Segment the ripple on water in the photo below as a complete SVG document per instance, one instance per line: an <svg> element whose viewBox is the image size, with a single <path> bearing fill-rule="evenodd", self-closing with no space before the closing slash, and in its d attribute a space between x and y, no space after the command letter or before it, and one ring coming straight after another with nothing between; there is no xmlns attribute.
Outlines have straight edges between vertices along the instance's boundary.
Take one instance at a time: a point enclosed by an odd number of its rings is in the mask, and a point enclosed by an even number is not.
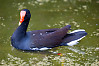
<svg viewBox="0 0 99 66"><path fill-rule="evenodd" d="M79 48L79 52L82 51L86 52L85 53L84 55L80 54L77 52L75 52L71 50L73 52L67 52L63 53L63 56L50 55L46 55L41 59L40 59L36 57L34 57L28 58L28 61L26 61L18 57L14 57L14 56L10 54L6 55L8 56L7 60L4 60L0 61L0 64L3 65L22 65L20 66L29 65L27 66L32 65L39 65L37 66L44 65L55 65L60 64L65 66L68 65L85 65L98 66L99 64L99 62L97 58L96 60L96 57L99 58L97 57L99 56L93 57L96 55L93 55L93 52L95 52L99 51L99 47L92 47L84 48L86 47L81 47L81 51ZM78 51L78 49L74 48L74 49ZM60 49L60 51L62 50L64 49ZM57 52L59 52L58 50Z"/></svg>
<svg viewBox="0 0 99 66"><path fill-rule="evenodd" d="M6 25L3 23L1 23L1 26L5 27Z"/></svg>
<svg viewBox="0 0 99 66"><path fill-rule="evenodd" d="M92 66L99 66L99 62L97 58L99 57L99 56L96 55L99 50L99 47L81 47L80 50L73 48L75 50L68 49L70 50L66 49L71 52L64 52L66 51L62 49L64 48L60 48L59 50L63 52L64 51L63 55L64 56L49 55L48 55L44 57L40 60L39 58L32 56L34 57L29 58L29 60L27 62L21 58L17 57L12 56L14 55L8 54L7 57L8 57L7 60L3 60L3 58L0 62L0 65L9 66L7 65L11 66L18 65L22 66L27 65L25 66L33 65L37 66L38 64L38 66L43 65L55 65L60 64L65 66L69 65L70 66L70 65L81 66L81 65L83 66L83 65L87 66L91 65ZM67 22L63 21L65 20L60 20L59 22L52 25L49 24L46 26L51 27L58 27L56 26L62 27L69 24L73 24L75 29L76 26L77 28L81 26L81 24L78 24L80 23L74 20ZM27 1L28 5L30 5L34 6L38 5L40 6L45 4L46 3L50 2L51 3L55 3L59 0L34 0L34 1L32 0L28 2ZM82 9L83 9L82 12L85 13L88 8L88 6L87 5L83 5L75 9L74 8L70 6L68 7L70 11L71 10L76 11L73 13L75 13L81 10ZM24 8L28 8L25 6L26 2L22 2L24 3L12 3L16 5L13 6L18 8L18 10L20 10ZM99 28L97 29L94 31L93 31L91 35L94 36L99 36ZM58 12L61 10L57 9L55 10L51 9L48 11L54 12L52 11ZM87 2L91 2L91 0L77 0L80 1ZM4 23L0 23L1 25L1 26L5 27L6 25ZM86 22L88 21L84 21L88 27L88 25L89 25L91 24ZM69 10L67 9L63 9L64 12L66 12ZM2 17L0 17L0 20L6 20ZM64 2L68 2L70 0L63 0ZM59 4L58 6L53 6L59 8L60 8ZM84 54L81 53L83 50ZM97 0L96 3L99 3ZM98 24L95 25L98 26ZM1 40L2 38L2 37L0 38ZM5 39L4 42L6 42ZM88 15L87 17L89 17ZM59 52L58 50L57 52ZM31 55L33 55L32 53ZM8 40L9 42L9 39Z"/></svg>
<svg viewBox="0 0 99 66"><path fill-rule="evenodd" d="M57 27L57 26L61 28L67 25L73 24L75 27L74 26L73 30L76 26L77 28L80 27L80 23L79 25L78 22L77 22L73 20L73 21L68 22L64 21L61 21L57 23L55 23L51 26L50 24L47 24L47 27Z"/></svg>
<svg viewBox="0 0 99 66"><path fill-rule="evenodd" d="M18 5L18 10L21 10L26 8L26 6L24 6L25 2L21 3L16 4Z"/></svg>

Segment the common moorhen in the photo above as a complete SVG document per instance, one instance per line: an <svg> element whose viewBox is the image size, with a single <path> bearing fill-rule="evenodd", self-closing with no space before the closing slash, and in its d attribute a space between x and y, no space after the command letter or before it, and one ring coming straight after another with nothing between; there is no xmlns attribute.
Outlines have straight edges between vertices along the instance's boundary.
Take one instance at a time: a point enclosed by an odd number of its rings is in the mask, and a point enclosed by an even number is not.
<svg viewBox="0 0 99 66"><path fill-rule="evenodd" d="M16 48L16 49L27 50L45 50L53 48L59 46L70 46L74 45L80 40L88 34L84 31L86 30L76 30L70 33L66 33L68 32L68 29L69 31L71 27L72 26L68 25L62 28L45 29L43 30L36 30L27 32L26 33L27 29L30 19L31 15L29 10L27 9L23 9L20 13L20 20L19 24L20 24L13 34L11 38L11 42L12 46Z"/></svg>

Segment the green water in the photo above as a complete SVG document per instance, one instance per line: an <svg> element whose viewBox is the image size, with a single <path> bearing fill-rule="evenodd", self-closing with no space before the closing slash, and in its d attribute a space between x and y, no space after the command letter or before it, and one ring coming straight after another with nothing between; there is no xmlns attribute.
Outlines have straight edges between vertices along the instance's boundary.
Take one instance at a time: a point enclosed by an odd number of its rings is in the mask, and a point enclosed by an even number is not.
<svg viewBox="0 0 99 66"><path fill-rule="evenodd" d="M17 65L24 66L63 66L99 66L99 0L9 0L3 1L5 0L0 0L0 66L19 66ZM32 15L28 29L28 31L44 29L56 28L60 28L64 26L69 24L72 26L72 30L71 31L78 29L85 29L88 34L85 38L80 41L79 44L71 47L67 46L63 46L54 48L53 49L41 52L25 52L18 50L17 50L11 46L10 39L11 36L15 30L18 26L19 18L20 18L19 14L22 9L23 9L26 8L30 10ZM59 56L49 52L55 52L64 54L62 55L64 56Z"/></svg>

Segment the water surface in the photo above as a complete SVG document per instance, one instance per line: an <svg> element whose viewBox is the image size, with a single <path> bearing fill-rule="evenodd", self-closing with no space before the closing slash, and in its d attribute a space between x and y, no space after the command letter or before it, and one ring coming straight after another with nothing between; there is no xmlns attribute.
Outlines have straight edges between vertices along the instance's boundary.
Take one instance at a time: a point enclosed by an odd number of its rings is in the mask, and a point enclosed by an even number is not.
<svg viewBox="0 0 99 66"><path fill-rule="evenodd" d="M0 66L5 65L30 65L39 66L43 65L47 66L75 66L73 65L78 66L84 65L91 66L99 66L99 1L97 0L7 0L9 1L0 0ZM28 31L44 29L56 28L60 28L64 26L69 24L72 26L72 30L71 31L78 29L85 29L88 34L85 38L80 41L79 44L71 47L67 46L63 46L54 48L53 49L41 52L25 52L18 50L17 50L11 46L10 39L11 36L15 30L18 26L19 18L20 17L19 14L22 9L23 9L26 8L30 10L32 15L31 18L30 23L28 27ZM63 55L64 56L59 56L56 54L51 53L53 52L62 53Z"/></svg>

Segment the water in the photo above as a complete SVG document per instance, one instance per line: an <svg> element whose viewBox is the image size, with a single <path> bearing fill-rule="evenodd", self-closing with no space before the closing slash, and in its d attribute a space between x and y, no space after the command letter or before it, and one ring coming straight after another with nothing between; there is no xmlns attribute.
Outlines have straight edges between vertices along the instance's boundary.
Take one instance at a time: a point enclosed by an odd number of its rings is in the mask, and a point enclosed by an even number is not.
<svg viewBox="0 0 99 66"><path fill-rule="evenodd" d="M41 66L45 65L46 66L67 66L99 66L99 1L97 0L27 0L23 1L17 0L7 0L9 1L0 0L0 66L15 65L28 65ZM63 46L54 48L50 50L39 52L26 52L18 50L17 50L11 46L10 39L11 36L15 30L18 26L19 18L19 12L25 8L26 8L30 10L32 15L28 29L28 31L44 29L56 28L60 28L64 26L69 24L72 26L72 30L81 29L85 29L88 34L85 38L80 41L79 44L71 47L67 46ZM63 55L61 56L51 53L53 52L62 53Z"/></svg>

